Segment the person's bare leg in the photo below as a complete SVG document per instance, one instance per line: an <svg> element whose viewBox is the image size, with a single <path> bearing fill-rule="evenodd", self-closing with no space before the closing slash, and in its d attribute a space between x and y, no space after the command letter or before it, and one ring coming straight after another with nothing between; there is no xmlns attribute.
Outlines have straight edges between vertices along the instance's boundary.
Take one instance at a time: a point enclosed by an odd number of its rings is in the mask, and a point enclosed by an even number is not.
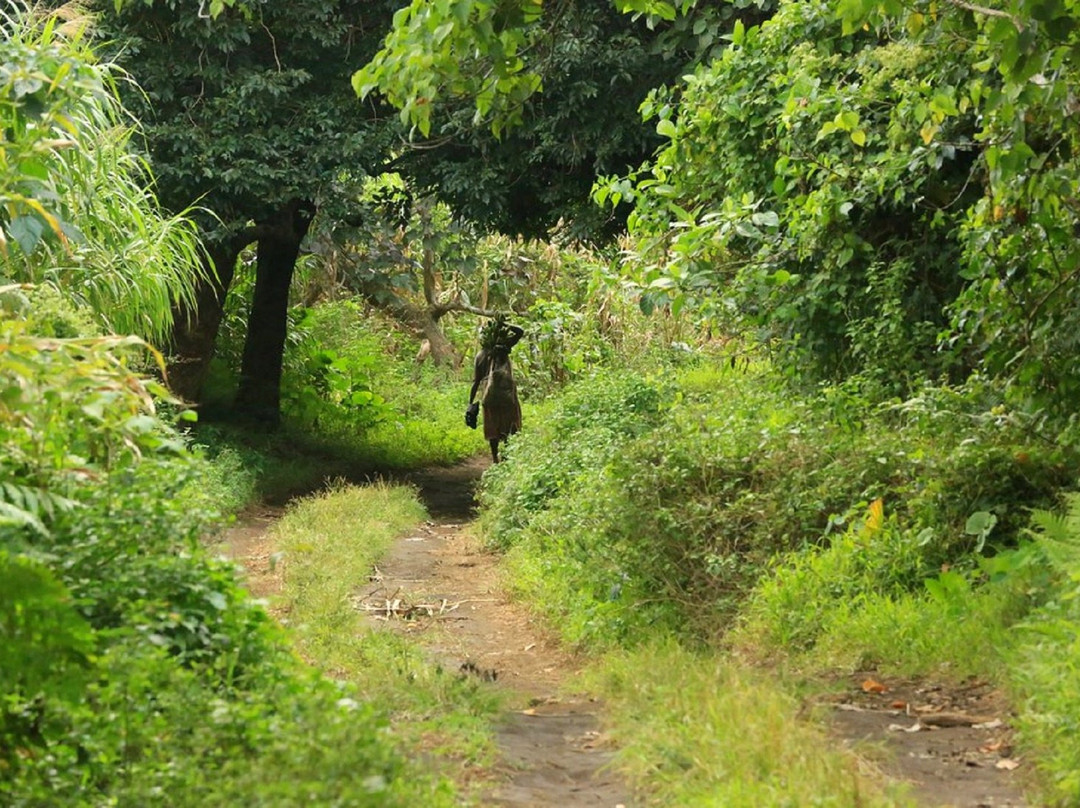
<svg viewBox="0 0 1080 808"><path fill-rule="evenodd" d="M490 444L493 462L499 463L498 448L499 441L496 439L491 439L489 442Z"/></svg>

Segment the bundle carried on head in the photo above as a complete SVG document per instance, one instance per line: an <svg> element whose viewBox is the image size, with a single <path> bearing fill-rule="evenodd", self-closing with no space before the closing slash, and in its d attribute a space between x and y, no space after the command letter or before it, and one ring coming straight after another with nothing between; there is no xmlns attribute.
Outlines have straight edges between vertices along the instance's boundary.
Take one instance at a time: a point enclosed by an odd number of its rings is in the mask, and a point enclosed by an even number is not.
<svg viewBox="0 0 1080 808"><path fill-rule="evenodd" d="M481 331L480 341L483 348L491 350L500 343L505 343L509 334L506 325L506 317L502 314L498 314L484 325Z"/></svg>

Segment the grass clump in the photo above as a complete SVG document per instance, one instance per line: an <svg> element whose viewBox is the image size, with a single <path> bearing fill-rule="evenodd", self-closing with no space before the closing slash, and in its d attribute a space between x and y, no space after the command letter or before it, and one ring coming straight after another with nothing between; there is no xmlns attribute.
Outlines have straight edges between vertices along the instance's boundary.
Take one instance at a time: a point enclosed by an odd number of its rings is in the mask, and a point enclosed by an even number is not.
<svg viewBox="0 0 1080 808"><path fill-rule="evenodd" d="M1015 586L1000 582L992 590L970 584L982 574L948 570L926 571L924 552L926 534L900 528L895 515L885 516L880 499L870 505L865 519L857 521L825 547L813 547L780 555L754 588L740 610L738 627L725 637L725 644L750 657L763 655L786 660L805 670L858 670L876 667L888 673L945 675L956 678L977 675L993 677L1002 660L999 651L1006 638L1005 629L1025 611Z"/></svg>
<svg viewBox="0 0 1080 808"><path fill-rule="evenodd" d="M1037 511L1033 517L1035 529L1030 535L1031 543L1007 555L998 563L1004 577L1021 583L1024 593L1036 604L1016 626L1006 647L1007 681L1021 706L1017 720L1021 742L1034 753L1035 763L1044 777L1044 794L1046 805L1075 805L1080 797L1080 598L1080 493L1069 494L1064 513Z"/></svg>
<svg viewBox="0 0 1080 808"><path fill-rule="evenodd" d="M908 804L898 790L881 787L881 777L864 762L843 751L833 749L822 730L798 717L800 704L783 685L756 672L740 668L713 655L691 653L676 642L647 643L631 651L610 654L586 677L607 703L613 738L618 743L617 762L650 805L692 805L730 808L768 806L895 806Z"/></svg>
<svg viewBox="0 0 1080 808"><path fill-rule="evenodd" d="M364 625L352 600L368 582L374 563L389 547L393 539L426 515L411 488L383 484L361 487L338 485L323 493L297 501L275 527L275 545L284 553L285 585L281 602L287 621L295 633L300 653L316 666L351 686L352 697L363 703L385 705L392 732L406 746L428 750L452 760L459 768L489 762L493 750L487 723L498 702L476 682L429 663L418 649L391 632L375 630Z"/></svg>

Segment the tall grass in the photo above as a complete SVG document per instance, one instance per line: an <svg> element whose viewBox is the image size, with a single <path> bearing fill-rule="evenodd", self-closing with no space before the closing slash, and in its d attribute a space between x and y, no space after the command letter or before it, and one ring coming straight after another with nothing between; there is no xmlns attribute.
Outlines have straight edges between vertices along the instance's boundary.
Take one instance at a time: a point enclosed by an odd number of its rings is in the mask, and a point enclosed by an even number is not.
<svg viewBox="0 0 1080 808"><path fill-rule="evenodd" d="M301 655L338 679L353 683L361 700L388 706L394 732L416 749L436 752L456 769L489 762L493 753L488 721L497 706L496 698L473 681L429 663L418 648L393 632L376 630L364 624L353 600L369 583L372 567L396 536L426 516L412 489L381 484L361 487L338 485L327 492L298 501L274 528L274 543L284 555L285 585L281 605L298 642Z"/></svg>
<svg viewBox="0 0 1080 808"><path fill-rule="evenodd" d="M108 331L137 334L161 344L170 332L175 302L190 302L204 270L194 224L185 214L169 215L162 211L154 194L149 168L130 145L136 126L118 100L116 82L126 80L112 64L99 62L79 26L58 24L59 20L20 3L0 16L0 128L9 133L0 165L0 202L9 210L8 236L2 244L8 278L22 282L53 285L94 312Z"/></svg>
<svg viewBox="0 0 1080 808"><path fill-rule="evenodd" d="M613 740L618 744L617 763L645 799L645 805L735 808L833 806L840 808L908 805L899 787L886 784L883 777L868 762L835 747L822 730L801 717L801 706L782 682L772 681L770 671L743 669L714 655L691 653L676 642L652 642L631 651L608 655L586 677L606 702Z"/></svg>

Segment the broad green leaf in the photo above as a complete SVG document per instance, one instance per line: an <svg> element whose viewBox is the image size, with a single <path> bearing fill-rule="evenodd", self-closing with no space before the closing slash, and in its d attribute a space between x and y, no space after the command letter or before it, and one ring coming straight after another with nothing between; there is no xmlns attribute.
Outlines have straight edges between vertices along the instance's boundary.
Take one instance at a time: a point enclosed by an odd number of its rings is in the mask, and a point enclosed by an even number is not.
<svg viewBox="0 0 1080 808"><path fill-rule="evenodd" d="M739 46L743 44L745 39L745 28L741 19L736 19L733 28L731 36L731 40L734 45Z"/></svg>
<svg viewBox="0 0 1080 808"><path fill-rule="evenodd" d="M21 215L13 218L7 225L7 234L18 243L23 253L28 256L32 253L40 241L47 228L43 222L37 216L29 215Z"/></svg>

